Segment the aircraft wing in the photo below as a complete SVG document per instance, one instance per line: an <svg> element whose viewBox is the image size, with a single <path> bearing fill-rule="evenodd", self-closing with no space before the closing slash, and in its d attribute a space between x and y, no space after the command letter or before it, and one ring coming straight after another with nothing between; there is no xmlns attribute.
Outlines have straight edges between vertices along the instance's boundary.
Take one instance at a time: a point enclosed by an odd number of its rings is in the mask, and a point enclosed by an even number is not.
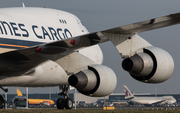
<svg viewBox="0 0 180 113"><path fill-rule="evenodd" d="M23 74L34 67L47 60L56 60L74 52L79 50L79 49L91 46L102 43L108 41L109 41L109 37L107 37L103 35L104 33L109 34L110 37L116 34L125 35L123 34L129 35L133 35L140 32L151 30L168 26L178 24L180 23L180 13L176 13L178 14L171 14L167 16L152 19L140 22L127 25L107 30L97 32L84 35L67 39L64 40L47 43L28 48L12 51L1 54L0 55L1 64L0 65L0 74L2 74L6 71L7 76L15 76Z"/></svg>

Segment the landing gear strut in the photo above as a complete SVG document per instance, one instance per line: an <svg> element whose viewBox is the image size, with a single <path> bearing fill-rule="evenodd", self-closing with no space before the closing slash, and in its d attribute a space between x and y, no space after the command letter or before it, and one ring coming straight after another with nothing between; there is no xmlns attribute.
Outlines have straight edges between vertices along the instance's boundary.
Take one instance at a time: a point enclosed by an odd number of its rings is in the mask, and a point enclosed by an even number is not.
<svg viewBox="0 0 180 113"><path fill-rule="evenodd" d="M65 109L63 108L68 109L72 109L73 105L73 104L72 100L68 97L68 93L69 85L61 85L63 86L59 86L59 89L63 91L57 95L60 95L64 97L65 98L59 98L56 103L58 109Z"/></svg>

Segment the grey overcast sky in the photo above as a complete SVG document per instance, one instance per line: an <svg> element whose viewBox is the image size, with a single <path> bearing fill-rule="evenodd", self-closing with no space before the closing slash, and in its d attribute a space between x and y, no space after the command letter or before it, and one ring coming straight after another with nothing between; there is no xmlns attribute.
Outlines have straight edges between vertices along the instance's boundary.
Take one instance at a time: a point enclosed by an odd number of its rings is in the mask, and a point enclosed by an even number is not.
<svg viewBox="0 0 180 113"><path fill-rule="evenodd" d="M24 2L26 7L43 7L57 9L66 11L74 14L80 18L81 22L85 25L89 32L93 32L103 30L137 22L153 18L167 15L180 12L180 6L179 8L180 0L88 0L90 1L84 0L0 0L0 8L11 7L22 7L22 2ZM121 65L122 59L113 45L109 42L100 45L104 53L104 62L103 64L108 66L113 69L116 74L118 79L118 83L116 88L114 92L123 93L122 85L126 85L133 91L137 93L155 93L157 88L157 93L167 93L165 94L174 93L180 93L180 82L179 84L180 76L179 74L180 70L180 43L179 45L180 39L180 25L177 25L169 27L141 33L139 35L144 38L148 41L153 45L164 49L169 52L172 56L174 60L175 64L175 69L173 74L170 79L162 83L156 85L152 84L147 84L139 82L135 80L126 72L122 69ZM29 93L49 93L50 89L52 93L59 92L58 87L54 87L50 88L29 88ZM9 93L15 93L15 87L9 88ZM25 88L20 88L23 93L25 93ZM1 89L0 93L4 93Z"/></svg>

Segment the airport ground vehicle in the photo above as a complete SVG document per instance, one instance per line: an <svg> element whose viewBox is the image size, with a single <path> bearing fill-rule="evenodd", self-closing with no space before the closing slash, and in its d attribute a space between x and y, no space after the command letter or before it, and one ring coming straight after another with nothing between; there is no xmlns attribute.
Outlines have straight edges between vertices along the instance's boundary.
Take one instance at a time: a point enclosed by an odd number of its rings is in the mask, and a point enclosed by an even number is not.
<svg viewBox="0 0 180 113"><path fill-rule="evenodd" d="M16 96L13 100L13 108L16 109L27 109L27 101L26 103L27 100L25 96Z"/></svg>

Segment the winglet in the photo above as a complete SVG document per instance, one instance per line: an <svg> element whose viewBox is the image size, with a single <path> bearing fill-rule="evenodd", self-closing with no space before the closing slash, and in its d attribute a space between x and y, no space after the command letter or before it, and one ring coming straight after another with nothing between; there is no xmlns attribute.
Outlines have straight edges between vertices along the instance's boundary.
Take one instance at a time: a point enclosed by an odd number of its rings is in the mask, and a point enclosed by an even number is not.
<svg viewBox="0 0 180 113"><path fill-rule="evenodd" d="M16 89L17 95L18 96L23 96L19 89Z"/></svg>
<svg viewBox="0 0 180 113"><path fill-rule="evenodd" d="M123 85L125 94L125 99L129 99L134 98L134 96L131 92L126 85Z"/></svg>

